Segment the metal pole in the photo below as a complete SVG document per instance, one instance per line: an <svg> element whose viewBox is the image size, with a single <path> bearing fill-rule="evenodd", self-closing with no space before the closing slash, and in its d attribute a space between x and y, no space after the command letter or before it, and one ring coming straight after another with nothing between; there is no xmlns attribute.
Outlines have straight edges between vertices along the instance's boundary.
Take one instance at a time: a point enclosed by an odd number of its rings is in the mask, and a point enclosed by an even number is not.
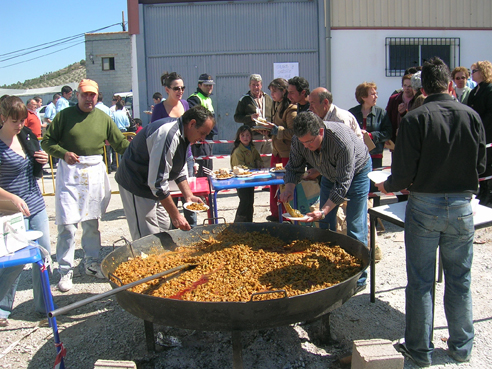
<svg viewBox="0 0 492 369"><path fill-rule="evenodd" d="M58 309L52 311L47 314L51 318L90 303L113 295L133 287L140 284L178 271L190 269L195 268L197 264L185 264L166 271L164 271L159 273L145 278L122 286L116 288L110 291L100 294L91 297L74 303Z"/></svg>

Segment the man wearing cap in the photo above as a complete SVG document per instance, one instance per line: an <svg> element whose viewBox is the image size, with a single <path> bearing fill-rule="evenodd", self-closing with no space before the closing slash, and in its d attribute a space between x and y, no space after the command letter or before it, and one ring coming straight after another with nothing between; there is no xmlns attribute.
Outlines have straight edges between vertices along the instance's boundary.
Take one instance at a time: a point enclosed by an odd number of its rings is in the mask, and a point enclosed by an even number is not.
<svg viewBox="0 0 492 369"><path fill-rule="evenodd" d="M101 246L100 233L98 229L98 220L105 211L110 199L109 182L102 156L106 139L118 153L123 154L129 143L109 116L95 107L98 97L98 85L94 80L84 79L79 84L77 94L78 104L64 109L56 115L42 140L42 148L52 156L63 159L59 161L56 179L55 202L58 233L56 252L61 278L58 287L60 291L65 292L71 289L74 263L75 233L79 222L82 226L82 235L81 244L84 251L84 265L86 274L104 278L99 266L99 254Z"/></svg>
<svg viewBox="0 0 492 369"><path fill-rule="evenodd" d="M239 123L252 127L256 126L255 119L262 118L266 119L269 123L272 120L273 104L272 98L262 91L262 77L258 74L252 74L249 78L249 86L250 90L244 95L240 99L237 105L236 111L234 115L234 120ZM262 154L272 154L272 146L271 141L267 142L262 142L258 150ZM269 138L254 131L253 140L266 140ZM266 168L270 167L270 157L262 157L263 165Z"/></svg>
<svg viewBox="0 0 492 369"><path fill-rule="evenodd" d="M215 83L212 76L207 74L201 74L199 77L197 89L195 93L191 94L187 100L190 108L200 105L208 109L213 115L215 117L211 96L213 89ZM202 144L198 143L191 146L192 153L194 157L203 156L210 156L213 152L213 145L206 143ZM196 160L196 162L199 166L196 175L198 177L205 177L206 175L203 171L203 167L213 170L213 159L206 159L204 160ZM218 129L216 124L208 136L206 136L206 140L212 140L214 135L218 135Z"/></svg>

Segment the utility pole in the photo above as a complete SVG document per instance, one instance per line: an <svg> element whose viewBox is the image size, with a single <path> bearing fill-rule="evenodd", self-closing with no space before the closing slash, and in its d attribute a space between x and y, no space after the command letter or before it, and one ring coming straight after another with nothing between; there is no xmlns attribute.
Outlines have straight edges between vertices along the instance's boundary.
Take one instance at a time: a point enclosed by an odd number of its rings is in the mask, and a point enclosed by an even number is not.
<svg viewBox="0 0 492 369"><path fill-rule="evenodd" d="M124 11L122 11L122 24L121 22L122 27L122 31L125 32L126 32L126 29L124 15Z"/></svg>

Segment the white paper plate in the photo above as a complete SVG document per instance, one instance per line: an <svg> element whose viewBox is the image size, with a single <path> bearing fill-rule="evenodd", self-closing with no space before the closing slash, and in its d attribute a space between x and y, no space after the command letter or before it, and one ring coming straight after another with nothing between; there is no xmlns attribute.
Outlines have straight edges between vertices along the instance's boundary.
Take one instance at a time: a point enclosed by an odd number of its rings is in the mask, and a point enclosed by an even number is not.
<svg viewBox="0 0 492 369"><path fill-rule="evenodd" d="M369 172L368 175L369 179L375 183L380 183L386 181L386 180L391 174L391 172L385 171L371 171L373 172Z"/></svg>
<svg viewBox="0 0 492 369"><path fill-rule="evenodd" d="M270 172L275 173L284 173L286 172L285 168L280 170L276 170L275 168L271 168L270 171Z"/></svg>
<svg viewBox="0 0 492 369"><path fill-rule="evenodd" d="M238 178L250 177L254 174L250 173L246 173L248 174L236 174L235 176Z"/></svg>
<svg viewBox="0 0 492 369"><path fill-rule="evenodd" d="M43 232L34 230L28 230L30 231L26 231L26 238L29 240L36 240L42 237L43 236Z"/></svg>
<svg viewBox="0 0 492 369"><path fill-rule="evenodd" d="M200 204L202 205L207 209L203 210L194 210L188 209L188 206L194 203L192 202L188 202L184 204L183 203L183 208L184 208L189 211L197 213L202 212L208 211L209 207L209 206L205 204Z"/></svg>
<svg viewBox="0 0 492 369"><path fill-rule="evenodd" d="M309 217L305 215L306 216L300 217L293 217L288 213L283 213L282 215L285 219L293 221L306 221Z"/></svg>

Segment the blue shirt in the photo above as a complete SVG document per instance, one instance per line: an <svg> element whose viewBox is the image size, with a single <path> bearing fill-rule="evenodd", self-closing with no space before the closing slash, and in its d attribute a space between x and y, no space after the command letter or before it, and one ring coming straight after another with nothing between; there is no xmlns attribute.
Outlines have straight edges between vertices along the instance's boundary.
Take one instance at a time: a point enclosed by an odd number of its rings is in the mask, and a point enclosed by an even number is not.
<svg viewBox="0 0 492 369"><path fill-rule="evenodd" d="M25 159L15 152L2 141L0 139L0 187L9 192L18 196L25 201L29 209L31 215L34 215L45 209L45 204L38 185L33 173L33 164L34 158L27 155Z"/></svg>
<svg viewBox="0 0 492 369"><path fill-rule="evenodd" d="M119 129L122 130L126 131L126 129L130 124L129 119L126 113L122 110L115 110L113 113L113 117L112 117L116 124Z"/></svg>
<svg viewBox="0 0 492 369"><path fill-rule="evenodd" d="M101 110L111 117L112 118L113 118L113 114L109 107L107 107L104 103L100 102L99 102L94 106L97 108Z"/></svg>
<svg viewBox="0 0 492 369"><path fill-rule="evenodd" d="M44 117L52 121L54 118L56 114L56 107L54 103L52 102L46 107L45 111L45 115Z"/></svg>
<svg viewBox="0 0 492 369"><path fill-rule="evenodd" d="M60 97L56 104L56 113L57 113L64 109L69 107L69 103L67 99L62 96L63 97Z"/></svg>

